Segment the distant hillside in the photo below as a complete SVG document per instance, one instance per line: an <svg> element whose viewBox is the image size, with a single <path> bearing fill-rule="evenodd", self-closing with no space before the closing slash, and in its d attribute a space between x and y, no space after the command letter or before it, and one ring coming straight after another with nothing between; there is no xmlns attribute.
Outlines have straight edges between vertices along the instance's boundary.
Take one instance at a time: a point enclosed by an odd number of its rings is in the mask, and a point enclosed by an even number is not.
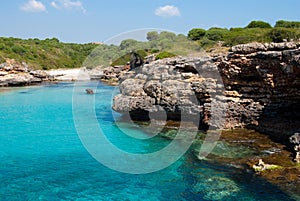
<svg viewBox="0 0 300 201"><path fill-rule="evenodd" d="M99 46L95 44L79 44L65 43L59 42L59 40L55 38L43 40L35 39L31 39L25 40L14 38L8 38L0 37L0 63L4 62L6 58L15 59L19 61L24 61L30 66L36 69L44 69L69 68L76 68L81 67L85 59L95 47Z"/></svg>

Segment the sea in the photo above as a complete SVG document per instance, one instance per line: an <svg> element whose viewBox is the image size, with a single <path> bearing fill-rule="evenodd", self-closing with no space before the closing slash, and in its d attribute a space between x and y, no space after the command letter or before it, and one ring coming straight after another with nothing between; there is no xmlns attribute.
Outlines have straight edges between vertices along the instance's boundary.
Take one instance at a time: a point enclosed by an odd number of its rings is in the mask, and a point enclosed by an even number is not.
<svg viewBox="0 0 300 201"><path fill-rule="evenodd" d="M140 125L133 122L122 122L122 115L112 111L112 104L113 98L119 91L118 87L108 86L100 82L81 82L77 83L63 82L61 83L48 83L38 86L15 88L6 88L0 92L0 201L27 200L47 200L51 201L62 200L84 201L89 200L116 200L133 201L137 200L156 201L178 200L182 201L223 200L246 200L250 201L267 200L294 200L278 188L251 172L247 172L238 168L216 164L210 161L198 160L190 149L169 163L165 163L166 156L157 157L153 159L150 157L143 160L139 157L134 160L127 156L141 156L153 153L157 153L170 145L172 140L157 135L153 136L143 130ZM84 92L88 88L95 89L95 95L89 95ZM181 146L179 142L175 142L176 146ZM122 153L117 155L116 150Z"/></svg>

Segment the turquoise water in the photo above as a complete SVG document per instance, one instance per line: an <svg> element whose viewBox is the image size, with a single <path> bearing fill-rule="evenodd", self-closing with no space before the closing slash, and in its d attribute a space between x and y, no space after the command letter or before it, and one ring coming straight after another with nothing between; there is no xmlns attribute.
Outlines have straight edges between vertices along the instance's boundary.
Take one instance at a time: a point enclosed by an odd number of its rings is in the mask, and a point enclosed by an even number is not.
<svg viewBox="0 0 300 201"><path fill-rule="evenodd" d="M102 165L89 154L82 144L76 132L72 114L73 83L62 83L55 85L49 85L15 89L0 93L0 200L291 200L288 196L275 187L251 174L247 174L237 169L213 165L207 162L198 162L191 153L187 153L171 166L163 170L154 173L137 175L122 173L112 170ZM115 122L120 116L111 110L111 101L112 91L116 88L99 84L97 92L95 105L97 118L109 140L122 149L134 153L143 153L156 151L170 144L168 140L157 137L150 140L137 140L123 134L122 130L126 130L139 135L146 135L136 126L124 123L120 124L123 128L119 129ZM84 94L84 89L95 85L95 83L81 83L82 95L86 98L95 98ZM88 124L85 132L92 132Z"/></svg>

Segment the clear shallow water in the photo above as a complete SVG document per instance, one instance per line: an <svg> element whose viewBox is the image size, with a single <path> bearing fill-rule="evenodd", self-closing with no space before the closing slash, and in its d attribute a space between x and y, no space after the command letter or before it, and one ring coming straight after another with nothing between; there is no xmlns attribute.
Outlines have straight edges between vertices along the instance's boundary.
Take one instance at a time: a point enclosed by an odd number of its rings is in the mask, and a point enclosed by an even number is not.
<svg viewBox="0 0 300 201"><path fill-rule="evenodd" d="M72 114L72 101L73 85L69 83L60 83L62 84L16 89L0 94L0 200L290 200L290 198L278 189L250 174L246 174L235 169L211 165L207 163L196 161L192 155L188 153L174 164L166 169L154 173L142 175L135 175L120 173L109 169L92 158L83 146L76 132ZM159 137L149 140L137 140L123 134L121 130L129 130L140 135L146 135L132 125L122 124L123 128L120 130L115 124L111 109L111 91L115 88L99 84L96 96L96 111L98 119L106 133L108 139L122 149L135 153L143 153L155 151L169 144L168 140ZM82 96L86 96L84 90L95 83L86 83L82 86ZM91 132L87 124L86 132Z"/></svg>

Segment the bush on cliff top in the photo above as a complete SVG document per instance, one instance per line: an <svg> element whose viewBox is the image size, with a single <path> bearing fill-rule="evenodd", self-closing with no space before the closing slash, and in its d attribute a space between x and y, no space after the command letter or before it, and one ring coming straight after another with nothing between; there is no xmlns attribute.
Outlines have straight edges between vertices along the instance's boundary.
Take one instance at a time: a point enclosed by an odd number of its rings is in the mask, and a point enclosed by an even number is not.
<svg viewBox="0 0 300 201"><path fill-rule="evenodd" d="M206 32L206 30L200 28L197 28L190 30L188 34L188 38L194 41L199 40L205 36Z"/></svg>
<svg viewBox="0 0 300 201"><path fill-rule="evenodd" d="M178 55L168 52L165 51L160 53L155 57L155 60L164 59L165 58L169 58L177 56Z"/></svg>
<svg viewBox="0 0 300 201"><path fill-rule="evenodd" d="M210 29L206 31L205 36L197 38L198 43L202 48L207 49L217 47L218 41L222 41L224 46L231 46L253 42L280 42L284 41L284 39L288 40L295 39L300 39L300 22L292 22L280 20L276 24L273 29L270 24L266 22L262 21L253 21L248 24L245 28L232 28L229 30L221 28L217 28L215 27ZM189 33L196 29L201 29L199 28L193 28ZM192 40L193 38L188 37Z"/></svg>
<svg viewBox="0 0 300 201"><path fill-rule="evenodd" d="M292 21L288 21L280 20L276 22L275 27L276 28L280 28L278 27L283 28L300 28L300 22Z"/></svg>
<svg viewBox="0 0 300 201"><path fill-rule="evenodd" d="M300 31L294 30L296 29L280 28L273 28L268 34L268 35L272 40L274 42L282 42L286 39L287 40L296 39L300 38Z"/></svg>
<svg viewBox="0 0 300 201"><path fill-rule="evenodd" d="M269 23L262 21L253 21L249 23L246 27L247 28L272 28L272 27Z"/></svg>

